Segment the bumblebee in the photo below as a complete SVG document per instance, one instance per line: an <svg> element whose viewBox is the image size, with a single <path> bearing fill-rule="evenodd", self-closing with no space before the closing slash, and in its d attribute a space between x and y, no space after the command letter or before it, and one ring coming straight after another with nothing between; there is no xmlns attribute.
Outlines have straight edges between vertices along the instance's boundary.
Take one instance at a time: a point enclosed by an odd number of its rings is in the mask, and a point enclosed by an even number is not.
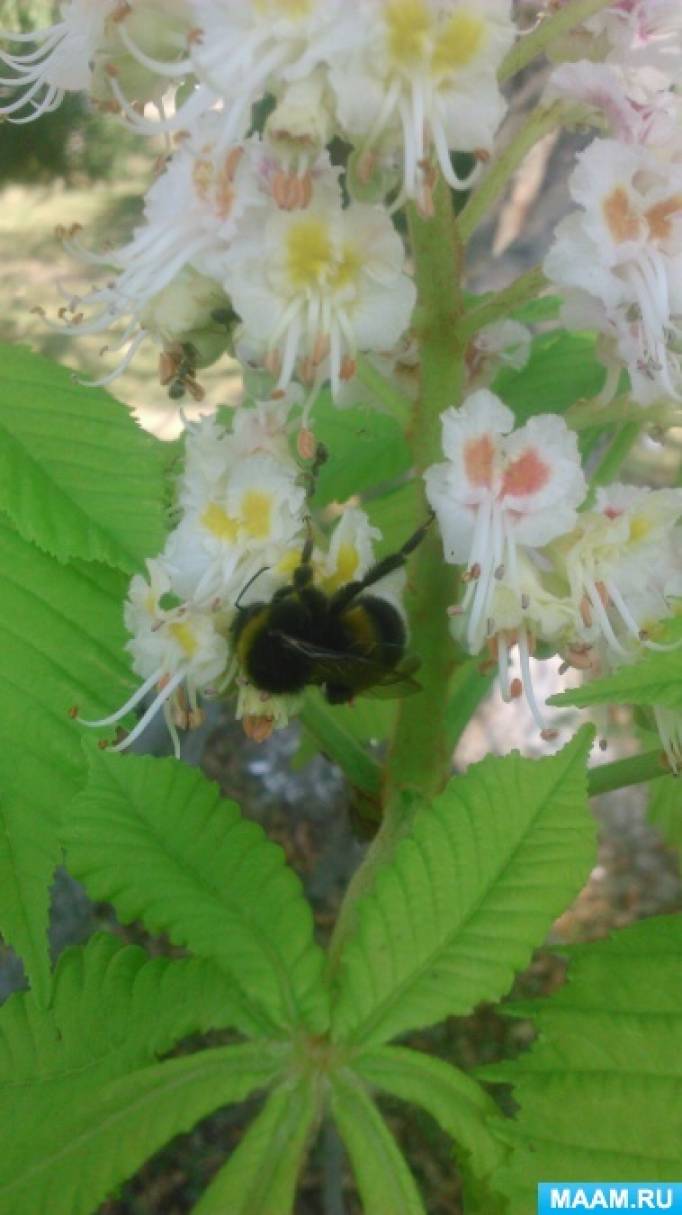
<svg viewBox="0 0 682 1215"><path fill-rule="evenodd" d="M237 613L232 626L232 639L236 655L249 682L262 692L274 695L298 693L310 685L321 686L329 704L345 704L360 694L397 696L419 691L419 684L411 677L416 665L405 660L406 630L399 611L384 598L368 593L375 584L402 565L422 540L434 515L407 540L400 550L374 563L363 578L346 583L329 595L313 584L312 537L308 538L291 582L277 591L269 602L256 602L245 607L239 602L255 578L244 588L237 601Z"/></svg>

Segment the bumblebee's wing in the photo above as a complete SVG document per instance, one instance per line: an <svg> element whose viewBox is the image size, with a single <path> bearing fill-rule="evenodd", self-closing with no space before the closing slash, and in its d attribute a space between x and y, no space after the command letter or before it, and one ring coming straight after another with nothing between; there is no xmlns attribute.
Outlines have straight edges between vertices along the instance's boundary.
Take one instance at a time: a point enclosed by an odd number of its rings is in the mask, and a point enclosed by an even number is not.
<svg viewBox="0 0 682 1215"><path fill-rule="evenodd" d="M314 663L319 682L323 683L329 680L344 680L354 671L361 672L365 675L376 672L378 679L382 673L375 663L363 656L328 649L290 636L278 631L277 636L289 649L304 655Z"/></svg>
<svg viewBox="0 0 682 1215"><path fill-rule="evenodd" d="M388 699L401 698L416 694L422 690L422 685L413 676L414 672L420 667L420 660L414 655L404 660L400 666L389 672L383 672L377 684L365 690L360 694L376 699Z"/></svg>
<svg viewBox="0 0 682 1215"><path fill-rule="evenodd" d="M372 685L368 688L358 688L357 694L380 698L395 698L413 694L421 690L421 686L410 677L420 664L417 658L406 659L397 669L387 671L367 657L345 652L335 651L279 633L280 639L291 649L306 656L315 664L316 674L320 683L329 681L352 682L352 674L356 673L365 679L372 679Z"/></svg>

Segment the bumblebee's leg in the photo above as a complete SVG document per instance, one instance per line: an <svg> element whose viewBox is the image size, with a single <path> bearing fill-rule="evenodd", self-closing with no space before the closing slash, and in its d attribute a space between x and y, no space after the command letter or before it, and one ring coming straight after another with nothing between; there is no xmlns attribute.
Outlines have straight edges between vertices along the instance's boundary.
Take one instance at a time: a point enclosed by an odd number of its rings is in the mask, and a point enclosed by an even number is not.
<svg viewBox="0 0 682 1215"><path fill-rule="evenodd" d="M423 540L435 516L432 511L428 518L403 545L396 553L391 554L372 565L362 579L351 582L340 588L333 597L331 603L331 609L336 612L346 606L351 600L383 578L405 564L409 556Z"/></svg>

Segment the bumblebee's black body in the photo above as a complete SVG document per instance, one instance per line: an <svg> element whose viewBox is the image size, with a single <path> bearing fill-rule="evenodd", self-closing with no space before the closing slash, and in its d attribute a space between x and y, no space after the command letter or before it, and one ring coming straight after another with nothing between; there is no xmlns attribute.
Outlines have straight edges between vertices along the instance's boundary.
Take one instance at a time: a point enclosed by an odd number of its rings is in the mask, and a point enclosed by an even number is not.
<svg viewBox="0 0 682 1215"><path fill-rule="evenodd" d="M289 694L299 692L309 685L322 685L328 702L336 704L350 701L355 695L385 687L394 695L419 689L402 666L407 636L400 613L387 600L367 592L379 580L401 566L424 536L428 522L411 537L400 551L377 562L362 579L346 583L330 596L313 585L312 542L308 540L290 584L277 591L271 600L239 608L233 627L233 642L244 673L255 687L268 694Z"/></svg>

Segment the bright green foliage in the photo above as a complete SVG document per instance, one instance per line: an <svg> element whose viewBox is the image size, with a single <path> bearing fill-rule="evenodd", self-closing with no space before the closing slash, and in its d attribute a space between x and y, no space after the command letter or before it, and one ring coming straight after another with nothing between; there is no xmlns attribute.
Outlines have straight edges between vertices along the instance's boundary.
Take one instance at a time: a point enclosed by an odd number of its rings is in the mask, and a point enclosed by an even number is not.
<svg viewBox="0 0 682 1215"><path fill-rule="evenodd" d="M290 1082L277 1089L269 1096L264 1109L248 1130L239 1146L193 1210L193 1215L256 1215L289 1215L293 1212L297 1180L319 1112L317 1096L311 1085Z"/></svg>
<svg viewBox="0 0 682 1215"><path fill-rule="evenodd" d="M651 824L656 827L667 844L682 851L682 781L670 779L652 781L649 787L648 818Z"/></svg>
<svg viewBox="0 0 682 1215"><path fill-rule="evenodd" d="M32 1215L41 1210L54 1215L90 1215L97 1205L170 1137L189 1128L201 1117L270 1083L285 1062L282 1047L261 1044L213 1049L160 1063L154 1061L189 1033L232 1023L232 986L210 962L150 960L140 948L121 946L113 937L99 936L82 949L68 951L59 963L50 1011L40 1011L29 994L11 997L0 1013L0 1136L4 1145L0 1167L0 1210L8 1215Z"/></svg>
<svg viewBox="0 0 682 1215"><path fill-rule="evenodd" d="M47 943L47 933L49 909L49 890L54 870L59 858L59 843L54 823L47 814L37 830L30 809L15 786L10 791L6 785L0 794L0 924L3 935L21 957L36 999L42 1006L47 1002L51 977Z"/></svg>
<svg viewBox="0 0 682 1215"><path fill-rule="evenodd" d="M360 1044L380 1043L413 1027L431 1024L448 1015L466 1015L480 1001L497 999L510 988L515 971L525 965L555 919L579 890L594 860L594 829L587 811L585 761L592 735L584 729L559 755L533 762L513 754L505 759L489 758L450 782L445 792L419 814L411 834L398 845L393 861L378 872L373 889L357 906L358 929L344 949L334 1020L335 1037Z"/></svg>
<svg viewBox="0 0 682 1215"><path fill-rule="evenodd" d="M585 684L552 697L550 703L583 707L605 703L629 703L643 705L659 705L673 709L682 709L682 650L661 653L651 652L635 664L622 666L612 675Z"/></svg>
<svg viewBox="0 0 682 1215"><path fill-rule="evenodd" d="M320 471L315 499L316 505L323 505L336 500L342 502L353 496L406 473L412 464L409 448L401 427L395 419L372 408L355 407L341 410L334 406L328 393L322 393L315 406L315 435L329 450L329 460Z"/></svg>
<svg viewBox="0 0 682 1215"><path fill-rule="evenodd" d="M483 1069L484 1078L513 1084L520 1111L515 1119L495 1126L501 1138L512 1147L511 1163L499 1173L496 1184L510 1196L510 1215L527 1215L534 1207L536 1182L550 1178L570 1180L678 1180L682 1134L682 920L678 917L651 919L617 933L611 939L572 950L568 982L555 997L511 1008L515 1014L533 1016L539 1038L530 1050L516 1060Z"/></svg>
<svg viewBox="0 0 682 1215"><path fill-rule="evenodd" d="M0 346L0 508L8 513L23 536L62 561L73 557L102 562L129 572L143 565L145 558L162 547L165 527L163 474L169 450L141 430L128 411L101 389L89 389L74 382L69 370L17 346Z"/></svg>
<svg viewBox="0 0 682 1215"><path fill-rule="evenodd" d="M363 1205L364 1215L426 1215L414 1179L400 1150L374 1103L367 1094L365 1087L351 1072L345 1072L334 1077L331 1098L331 1110L347 1149Z"/></svg>
<svg viewBox="0 0 682 1215"><path fill-rule="evenodd" d="M295 875L285 864L282 849L268 841L260 826L243 819L235 803L221 799L218 789L199 772L172 761L108 754L92 749L89 786L74 800L65 829L68 867L95 899L111 901L124 924L138 918L153 932L165 932L173 942L218 963L234 979L249 1006L252 1032L305 1027L321 1033L327 1025L327 996L321 980L323 955L312 939L312 916Z"/></svg>
<svg viewBox="0 0 682 1215"><path fill-rule="evenodd" d="M81 747L83 728L68 717L69 707L77 703L86 716L101 716L129 695L132 682L123 650L124 638L121 604L126 582L123 576L100 565L79 563L66 567L28 543L0 515L0 565L3 591L0 595L0 928L8 941L20 951L40 998L45 998L48 970L46 935L49 882L60 856L57 835L61 812L82 781L85 767ZM17 755L23 756L19 773L17 769Z"/></svg>
<svg viewBox="0 0 682 1215"><path fill-rule="evenodd" d="M488 1176L504 1157L504 1149L488 1129L486 1120L497 1113L497 1106L479 1084L459 1070L438 1059L404 1047L384 1046L363 1054L355 1066L356 1073L379 1089L400 1099L420 1106L430 1114L462 1150L462 1164L469 1166L479 1179Z"/></svg>
<svg viewBox="0 0 682 1215"><path fill-rule="evenodd" d="M604 367L596 357L596 339L594 335L570 333L559 329L539 336L533 340L530 359L522 370L503 369L494 380L493 389L514 412L519 425L535 414L553 412L562 413L576 401L593 397L602 387L605 375Z"/></svg>

